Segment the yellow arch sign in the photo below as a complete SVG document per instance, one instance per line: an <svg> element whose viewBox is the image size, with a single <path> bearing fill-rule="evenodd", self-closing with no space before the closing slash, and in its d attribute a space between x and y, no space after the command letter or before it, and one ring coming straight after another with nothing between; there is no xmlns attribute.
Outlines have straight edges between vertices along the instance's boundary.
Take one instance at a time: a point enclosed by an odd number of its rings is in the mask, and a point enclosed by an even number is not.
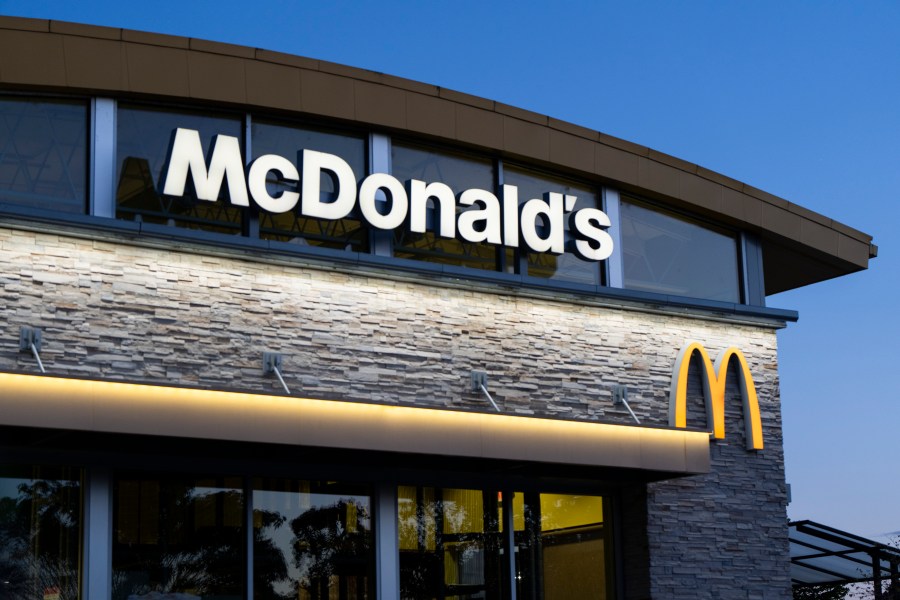
<svg viewBox="0 0 900 600"><path fill-rule="evenodd" d="M702 344L698 342L690 342L681 350L676 358L670 392L669 417L670 427L686 428L688 371L693 353L699 353L703 363L702 381L709 429L715 439L725 439L725 391L729 364L734 359L738 361L740 367L738 371L746 428L745 436L748 450L763 450L763 441L760 412L758 398L747 361L739 349L730 347L720 353L714 365Z"/></svg>

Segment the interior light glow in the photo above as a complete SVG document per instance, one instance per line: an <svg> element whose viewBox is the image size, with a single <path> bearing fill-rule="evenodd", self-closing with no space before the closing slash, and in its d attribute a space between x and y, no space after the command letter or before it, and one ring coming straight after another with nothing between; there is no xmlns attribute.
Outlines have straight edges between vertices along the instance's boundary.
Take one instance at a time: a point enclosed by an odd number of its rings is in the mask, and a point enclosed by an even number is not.
<svg viewBox="0 0 900 600"><path fill-rule="evenodd" d="M0 373L0 422L5 425L256 442L279 443L308 446L579 465L629 468L678 473L704 473L709 471L709 435L704 432L481 413L267 395L18 374Z"/></svg>

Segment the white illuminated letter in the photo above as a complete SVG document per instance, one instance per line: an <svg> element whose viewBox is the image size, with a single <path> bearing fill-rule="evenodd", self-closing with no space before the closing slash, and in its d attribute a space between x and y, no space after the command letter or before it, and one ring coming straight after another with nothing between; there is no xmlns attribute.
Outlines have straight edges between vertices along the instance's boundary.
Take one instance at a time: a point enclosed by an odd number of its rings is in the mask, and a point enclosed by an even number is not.
<svg viewBox="0 0 900 600"><path fill-rule="evenodd" d="M399 227L407 218L408 206L408 200L405 188L398 180L390 175L382 173L378 173L367 176L359 189L359 204L361 213L367 222L378 229L389 230ZM382 214L378 211L376 193L381 189L386 190L390 197L390 211L386 214Z"/></svg>
<svg viewBox="0 0 900 600"><path fill-rule="evenodd" d="M519 224L518 189L515 185L503 184L502 189L503 217L504 237L504 245L514 248L519 247Z"/></svg>
<svg viewBox="0 0 900 600"><path fill-rule="evenodd" d="M522 239L529 248L536 252L547 252L555 254L563 254L565 249L564 214L564 201L563 194L554 192L546 194L547 200L535 199L529 200L522 205L520 216L520 223ZM549 230L544 239L538 233L538 222L539 218Z"/></svg>
<svg viewBox="0 0 900 600"><path fill-rule="evenodd" d="M341 219L347 216L353 209L356 199L356 180L352 169L347 162L335 155L304 149L303 151L301 212L306 216L334 220ZM337 180L337 198L331 202L322 202L320 196L320 179L322 170L333 173Z"/></svg>
<svg viewBox="0 0 900 600"><path fill-rule="evenodd" d="M261 156L254 160L250 168L248 176L248 185L251 196L258 205L265 210L274 213L283 213L292 210L296 205L300 196L298 192L284 191L277 197L270 196L266 186L266 179L269 172L274 171L278 173L284 181L299 182L299 173L295 165L285 158L280 156L270 154Z"/></svg>
<svg viewBox="0 0 900 600"><path fill-rule="evenodd" d="M610 257L613 251L614 242L611 236L600 227L605 228L611 225L610 219L603 211L593 208L584 208L570 215L570 227L575 233L578 238L575 243L574 248L577 255L586 260L593 260L597 261L604 260Z"/></svg>
<svg viewBox="0 0 900 600"><path fill-rule="evenodd" d="M415 180L409 180L407 184L409 191L410 208L409 223L410 231L423 234L426 230L426 218L428 210L428 200L433 198L439 206L439 210L436 210L437 220L437 226L432 228L443 238L454 238L456 229L455 217L456 213L456 200L451 188L441 182L435 182L427 184L423 181Z"/></svg>
<svg viewBox="0 0 900 600"><path fill-rule="evenodd" d="M468 189L461 194L459 201L460 205L473 206L476 202L481 204L484 208L467 210L459 215L457 227L460 237L469 242L486 242L494 244L501 244L501 224L500 203L496 196L488 191L477 189ZM484 223L476 229L475 223Z"/></svg>
<svg viewBox="0 0 900 600"><path fill-rule="evenodd" d="M185 189L188 173L191 175L194 189L199 200L215 202L219 196L223 179L227 179L228 193L232 204L249 206L244 170L239 141L235 136L217 135L213 143L213 149L208 171L198 131L177 128L167 170L164 177L163 194L183 197Z"/></svg>

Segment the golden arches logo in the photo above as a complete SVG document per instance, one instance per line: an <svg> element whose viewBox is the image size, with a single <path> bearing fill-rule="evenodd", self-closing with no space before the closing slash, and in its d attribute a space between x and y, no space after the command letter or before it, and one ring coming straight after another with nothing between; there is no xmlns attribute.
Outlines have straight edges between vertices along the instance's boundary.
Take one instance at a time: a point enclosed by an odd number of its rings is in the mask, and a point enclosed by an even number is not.
<svg viewBox="0 0 900 600"><path fill-rule="evenodd" d="M725 439L725 392L729 364L736 359L739 365L738 376L743 403L744 418L746 427L745 436L748 450L763 450L762 429L758 398L747 361L741 351L732 346L720 353L714 364L703 345L698 342L690 342L681 350L676 358L670 392L669 417L670 427L686 428L688 373L692 356L696 353L700 355L703 364L702 379L708 424L714 438Z"/></svg>

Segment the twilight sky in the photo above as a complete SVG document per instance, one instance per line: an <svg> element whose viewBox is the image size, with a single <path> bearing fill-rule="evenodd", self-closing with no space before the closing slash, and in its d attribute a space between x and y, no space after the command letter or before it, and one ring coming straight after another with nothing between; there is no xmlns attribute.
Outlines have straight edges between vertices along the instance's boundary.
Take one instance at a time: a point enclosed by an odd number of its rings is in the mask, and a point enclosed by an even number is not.
<svg viewBox="0 0 900 600"><path fill-rule="evenodd" d="M900 211L900 3L880 1L830 3L793 0L744 2L712 1L559 2L497 1L412 2L161 0L145 3L104 0L0 0L0 14L54 19L182 35L280 51L365 68L470 93L569 121L677 156L762 189L873 235L880 250L869 271L768 298L769 306L799 310L801 320L779 333L787 479L793 490L790 518L811 519L869 537L900 530L900 451L900 386L888 376L900 365L900 319L896 313L900 267L896 249Z"/></svg>

